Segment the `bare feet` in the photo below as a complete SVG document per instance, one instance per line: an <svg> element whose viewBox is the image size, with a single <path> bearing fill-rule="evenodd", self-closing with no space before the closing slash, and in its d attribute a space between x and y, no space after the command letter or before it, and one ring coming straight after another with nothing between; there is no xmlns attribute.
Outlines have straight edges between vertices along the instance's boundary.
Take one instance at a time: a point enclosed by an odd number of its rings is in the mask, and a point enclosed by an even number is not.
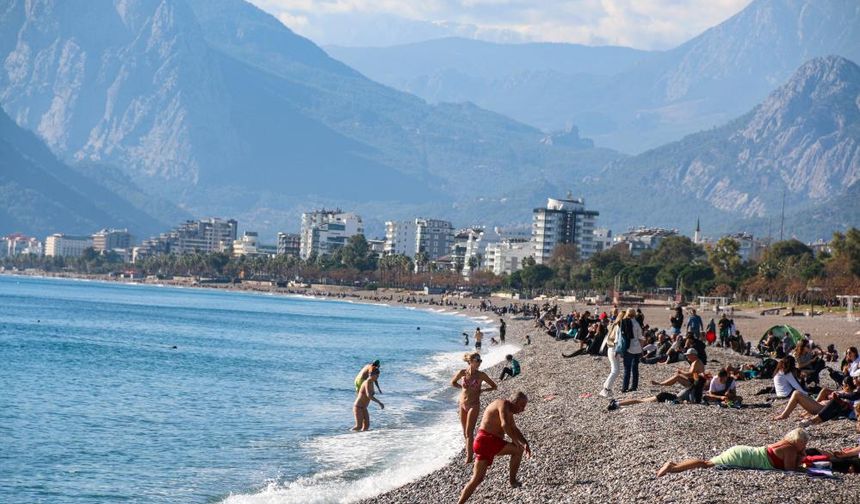
<svg viewBox="0 0 860 504"><path fill-rule="evenodd" d="M669 472L675 465L672 461L668 461L658 470L657 474L657 478L663 476Z"/></svg>
<svg viewBox="0 0 860 504"><path fill-rule="evenodd" d="M652 380L650 381L651 385L656 386L660 386L662 385L661 382L654 380Z"/></svg>
<svg viewBox="0 0 860 504"><path fill-rule="evenodd" d="M522 483L518 480L515 479L510 481L510 486L513 488L518 488L522 486Z"/></svg>
<svg viewBox="0 0 860 504"><path fill-rule="evenodd" d="M773 420L776 421L782 420L788 418L788 415L787 415L780 414L773 417Z"/></svg>
<svg viewBox="0 0 860 504"><path fill-rule="evenodd" d="M354 432L357 432L361 429L357 426L354 427L350 429L350 430Z"/></svg>

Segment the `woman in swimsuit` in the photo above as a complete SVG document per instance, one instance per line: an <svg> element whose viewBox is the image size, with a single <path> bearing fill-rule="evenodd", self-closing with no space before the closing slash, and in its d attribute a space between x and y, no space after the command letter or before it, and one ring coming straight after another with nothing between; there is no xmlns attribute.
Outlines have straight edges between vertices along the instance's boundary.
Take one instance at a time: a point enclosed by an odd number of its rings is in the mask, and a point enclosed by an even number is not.
<svg viewBox="0 0 860 504"><path fill-rule="evenodd" d="M807 432L801 428L797 428L788 433L783 439L773 444L763 447L735 446L708 460L700 459L688 459L677 463L670 461L666 462L657 473L658 478L668 473L676 473L699 468L710 468L718 465L749 469L798 471L802 471L801 462L804 458L806 446L809 437Z"/></svg>
<svg viewBox="0 0 860 504"><path fill-rule="evenodd" d="M473 460L473 450L474 432L479 413L481 392L489 392L497 389L496 383L485 373L479 370L482 361L479 352L465 353L463 360L468 363L468 367L458 372L450 382L453 387L462 389L459 402L459 414L466 445L466 463L471 464ZM482 389L482 383L487 383L488 387Z"/></svg>

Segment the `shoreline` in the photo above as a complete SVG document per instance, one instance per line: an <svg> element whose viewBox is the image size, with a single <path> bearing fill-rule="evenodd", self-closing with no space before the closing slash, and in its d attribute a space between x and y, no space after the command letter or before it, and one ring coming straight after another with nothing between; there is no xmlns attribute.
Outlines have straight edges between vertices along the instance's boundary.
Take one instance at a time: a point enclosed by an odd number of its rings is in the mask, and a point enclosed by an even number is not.
<svg viewBox="0 0 860 504"><path fill-rule="evenodd" d="M526 411L517 416L517 423L532 445L535 457L524 461L519 476L525 486L514 491L506 485L507 465L504 459L492 465L487 478L469 502L629 502L651 500L666 502L776 502L790 499L794 502L847 502L860 493L860 475L838 475L838 479L820 479L775 471L697 470L656 479L655 472L665 461L691 457L708 458L735 444L758 446L774 442L797 425L796 420L771 421L781 405L768 403L754 392L771 384L769 379L738 382L738 393L744 397L745 408L739 410L699 405L642 404L607 412L607 400L596 395L609 370L606 357L583 356L567 359L560 356L576 343L555 341L532 327L532 321L506 316L508 341L522 346L518 354L523 374L499 384L499 392L483 394L482 407L492 400L523 389L531 398ZM359 501L363 503L422 503L455 502L472 469L463 464L463 448L441 468L390 491ZM758 330L783 322L802 327L821 343L836 342L840 351L855 343L860 324L847 322L843 316L827 316L798 320L736 311L735 320L749 341L758 342ZM808 446L830 450L858 445L854 421L834 420L808 429L812 437ZM460 300L466 309L420 303L401 303L395 300L376 301L353 295L319 296L324 299L457 311L466 316L495 316L494 312L481 312L467 299ZM615 397L643 398L667 389L647 385L651 379L665 379L678 365L640 365L640 391ZM707 370L714 371L721 365L749 362L749 358L711 346ZM646 323L663 328L670 313L663 308L646 307ZM526 334L532 335L532 345L522 344ZM832 386L825 374L821 385Z"/></svg>
<svg viewBox="0 0 860 504"><path fill-rule="evenodd" d="M463 330L479 325L486 334L484 350L485 356L492 351L502 349L489 344L490 336L497 336L498 324L493 318L493 312L482 312L471 306L466 307L421 303L412 303L395 300L377 301L361 295L334 295L307 289L312 292L282 292L260 288L240 288L231 285L215 287L219 291L227 291L233 293L283 297L326 302L336 302L410 310L419 310L429 315L463 317L462 321L455 322ZM293 492L296 486L309 485L299 491L313 492L316 484L312 475L259 490L250 489L230 494L217 502L256 502L260 499L281 497L290 502L294 500ZM3 272L8 277L50 281L54 280L89 283L136 285L179 289L192 288L208 289L208 285L191 285L128 281L92 276L34 274L19 275ZM426 425L416 426L402 426L392 431L370 431L409 438L416 429L446 439L451 438L448 413L434 412L433 416L441 414L440 418ZM379 495L396 488L389 485L384 473L368 475L353 481L321 483L325 485L335 484L349 492L354 484L380 486L367 490L353 502L370 495ZM422 464L422 468L400 474L387 469L386 473L402 480L398 485L407 484L444 467L449 460L447 456L442 461L437 454L434 462ZM444 371L431 379L434 385L430 393L441 393L446 403L450 401L451 411L456 409L456 392L452 389L447 394L449 375ZM474 348L470 346L454 346L430 357L435 358L450 356L451 363L455 368L459 363L459 356ZM324 434L315 438L311 442L322 443L339 438L343 433L337 431ZM459 439L459 427L456 427L456 442L446 446L442 453L455 452L462 449ZM491 369L504 361L504 353L495 351L487 369ZM509 341L505 352L517 353L521 350ZM416 373L421 367L421 363L416 363ZM326 499L318 502L331 502ZM324 491L321 486L317 491Z"/></svg>

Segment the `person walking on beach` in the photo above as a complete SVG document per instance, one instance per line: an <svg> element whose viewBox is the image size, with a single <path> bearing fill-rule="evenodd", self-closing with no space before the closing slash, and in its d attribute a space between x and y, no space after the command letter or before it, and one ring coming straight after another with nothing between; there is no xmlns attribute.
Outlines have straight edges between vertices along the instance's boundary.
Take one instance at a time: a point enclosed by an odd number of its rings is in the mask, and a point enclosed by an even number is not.
<svg viewBox="0 0 860 504"><path fill-rule="evenodd" d="M616 345L621 337L620 330L620 326L623 315L616 317L609 326L607 330L607 334L605 340L605 346L607 350L607 354L610 365L610 372L599 395L603 397L611 397L614 383L618 376L620 371L619 360L622 356L616 354Z"/></svg>
<svg viewBox="0 0 860 504"><path fill-rule="evenodd" d="M481 327L477 327L475 333L474 332L475 348L476 352L480 352L481 350L482 344L483 334L480 328Z"/></svg>
<svg viewBox="0 0 860 504"><path fill-rule="evenodd" d="M701 318L697 313L695 309L691 309L692 314L687 323L687 327L688 331L693 333L693 336L697 339L701 339L701 334L703 327L703 322Z"/></svg>
<svg viewBox="0 0 860 504"><path fill-rule="evenodd" d="M798 428L791 431L780 441L763 447L735 446L708 460L700 459L688 459L677 463L670 461L666 462L657 472L658 477L671 473L677 473L700 468L711 468L718 465L746 469L803 471L801 464L809 437L808 433L803 428Z"/></svg>
<svg viewBox="0 0 860 504"><path fill-rule="evenodd" d="M360 387L359 392L354 403L354 414L356 423L352 430L355 431L366 431L370 429L370 421L368 407L371 401L375 402L379 405L381 409L384 409L384 404L374 397L374 385L380 373L378 368L371 371L369 376L365 382Z"/></svg>
<svg viewBox="0 0 860 504"><path fill-rule="evenodd" d="M505 344L506 327L506 323L503 319L499 319L500 322L499 331L500 344Z"/></svg>
<svg viewBox="0 0 860 504"><path fill-rule="evenodd" d="M474 442L474 448L475 458L472 477L462 490L458 503L465 503L484 479L487 471L497 456L510 456L509 471L509 483L513 489L522 485L516 477L523 455L531 459L532 453L528 442L521 432L516 426L514 416L524 411L528 402L527 396L522 392L517 392L509 400L497 399L488 406L483 416L478 435ZM505 434L510 438L511 442L505 441Z"/></svg>
<svg viewBox="0 0 860 504"><path fill-rule="evenodd" d="M462 390L459 402L459 414L465 442L466 458L466 464L473 462L473 450L474 432L480 407L480 393L492 391L497 389L497 384L485 373L479 370L482 360L478 352L464 354L463 360L469 364L467 368L459 371L451 380L451 385ZM487 384L488 388L482 388L483 383Z"/></svg>
<svg viewBox="0 0 860 504"><path fill-rule="evenodd" d="M369 377L374 370L379 371L380 367L380 360L376 360L371 363L364 365L357 375L354 381L355 389L357 394L359 393L362 385ZM375 385L378 392L382 394L381 389L377 380L374 380Z"/></svg>
<svg viewBox="0 0 860 504"><path fill-rule="evenodd" d="M623 360L624 372L622 384L622 394L631 391L636 391L638 388L639 370L639 361L642 354L643 331L636 317L636 310L629 308L621 324L621 336L625 341L625 348L623 354Z"/></svg>

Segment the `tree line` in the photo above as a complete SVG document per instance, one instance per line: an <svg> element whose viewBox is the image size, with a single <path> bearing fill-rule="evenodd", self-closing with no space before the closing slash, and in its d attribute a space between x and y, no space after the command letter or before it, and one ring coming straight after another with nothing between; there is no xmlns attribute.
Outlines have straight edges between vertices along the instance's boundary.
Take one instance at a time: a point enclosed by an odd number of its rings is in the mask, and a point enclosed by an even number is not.
<svg viewBox="0 0 860 504"><path fill-rule="evenodd" d="M148 257L131 266L114 252L100 254L91 249L74 258L29 256L6 257L0 263L7 268L34 268L50 272L61 271L90 274L116 274L133 271L139 275L208 277L233 281L260 279L345 285L420 288L424 286L484 291L502 288L532 296L537 294L606 293L615 290L642 292L680 292L687 297L699 295L735 296L801 303L827 301L840 294L860 294L860 230L852 228L845 233L835 233L828 252L815 253L809 246L795 239L776 242L765 249L758 260L743 261L738 241L725 237L711 245L702 246L683 236L665 237L656 248L633 255L623 243L581 261L573 245L558 245L547 264L537 264L530 257L524 261L521 269L509 275L498 276L480 269L478 259L454 266L457 271L449 271L420 253L413 259L403 255L376 256L363 236L357 235L331 254L314 255L304 260L294 256L249 256L233 257L228 253L167 254Z"/></svg>

